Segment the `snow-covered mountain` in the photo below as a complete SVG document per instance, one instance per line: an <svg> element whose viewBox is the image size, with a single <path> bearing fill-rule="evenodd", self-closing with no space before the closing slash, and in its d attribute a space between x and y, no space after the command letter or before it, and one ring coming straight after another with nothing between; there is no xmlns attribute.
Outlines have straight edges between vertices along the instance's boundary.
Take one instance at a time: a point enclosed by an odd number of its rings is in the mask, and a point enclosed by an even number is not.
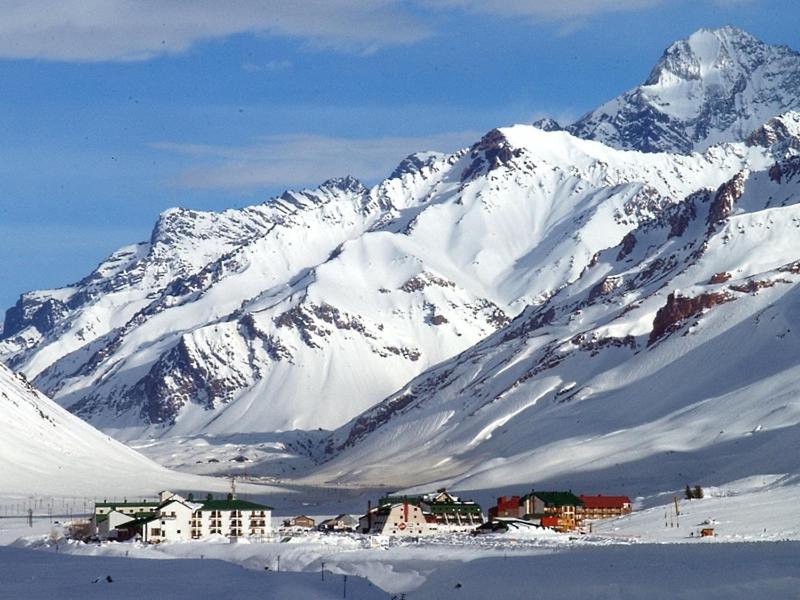
<svg viewBox="0 0 800 600"><path fill-rule="evenodd" d="M423 461L427 477L484 485L486 465L510 480L546 477L562 469L604 469L604 451L627 452L645 473L661 448L691 447L711 470L728 442L748 448L756 466L767 461L754 444L794 432L792 396L779 408L770 389L790 384L792 348L781 354L766 321L751 321L770 298L774 328L793 319L792 289L797 259L796 184L800 115L780 110L797 104L798 54L765 45L736 29L699 32L669 48L646 85L562 131L551 121L492 130L470 147L450 155L428 152L408 156L387 179L368 189L351 177L327 181L316 189L290 192L259 205L215 214L175 208L161 215L148 242L121 248L82 281L65 288L27 293L7 312L0 342L0 358L65 407L121 440L338 428L325 446L318 431L304 445L327 449L320 477L379 483L386 464L397 464L397 477L413 483ZM746 408L753 393L787 422L787 429ZM673 331L695 315L703 325L685 337ZM710 425L718 412L734 420L727 429ZM721 367L694 377L692 367L717 362ZM735 432L751 426L760 433L742 442ZM668 437L674 423L696 438ZM770 360L753 362L743 340ZM649 152L663 147L678 153Z"/></svg>
<svg viewBox="0 0 800 600"><path fill-rule="evenodd" d="M767 45L744 31L730 26L715 30L703 29L669 47L658 62L645 82L586 115L566 129L579 137L598 140L617 148L636 149L647 152L662 151L686 153L703 150L721 141L744 141L753 130L772 117L792 109L800 109L800 54L788 47Z"/></svg>
<svg viewBox="0 0 800 600"><path fill-rule="evenodd" d="M85 422L69 413L36 390L24 379L0 365L0 488L1 494L22 496L33 494L72 496L92 496L152 493L160 488L225 490L227 482L181 474L165 469L136 452L95 429Z"/></svg>
<svg viewBox="0 0 800 600"><path fill-rule="evenodd" d="M260 206L217 214L175 210L161 216L149 243L120 250L82 282L65 289L27 294L7 313L3 350L10 364L75 413L125 439L148 433L221 433L338 427L396 390L414 376L482 340L530 304L540 304L579 276L602 250L617 245L631 231L698 189L718 186L749 165L767 159L761 147L723 146L690 156L619 151L563 133L519 126L490 132L469 149L447 156L432 154L410 157L386 180L368 191L352 178L328 182L316 190L290 193Z"/></svg>
<svg viewBox="0 0 800 600"><path fill-rule="evenodd" d="M458 356L424 373L379 405L339 429L328 442L331 459L315 477L365 483L385 482L387 465L392 465L392 481L412 485L424 477L461 488L474 489L547 480L624 488L627 481L653 491L688 481L723 482L763 473L800 473L800 333L797 324L800 313L800 114L791 113L772 120L751 137L751 143L771 143L772 160L759 156L718 188L697 190L632 228L619 244L600 251L581 275L542 304L529 306L508 326ZM727 145L727 152L745 154L752 145Z"/></svg>

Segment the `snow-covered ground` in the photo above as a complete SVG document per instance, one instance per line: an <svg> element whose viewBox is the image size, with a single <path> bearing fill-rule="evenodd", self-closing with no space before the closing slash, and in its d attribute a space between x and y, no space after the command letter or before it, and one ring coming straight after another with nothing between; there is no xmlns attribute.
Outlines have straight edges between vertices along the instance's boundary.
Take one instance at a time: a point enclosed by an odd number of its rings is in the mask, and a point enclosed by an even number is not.
<svg viewBox="0 0 800 600"><path fill-rule="evenodd" d="M385 598L405 594L405 598L487 598L502 590L507 598L528 598L533 594L556 598L696 598L748 598L757 592L761 598L795 598L800 585L800 510L797 478L768 474L717 487L704 487L705 498L688 501L680 498L676 518L672 491L637 499L637 510L629 516L593 523L591 534L562 534L544 530L474 536L451 534L411 541L351 534L333 535L309 532L289 537L278 533L264 542L231 544L221 539L147 546L137 543L86 544L59 539L60 529L41 519L30 529L23 520L0 520L0 543L13 546L0 552L2 565L24 562L25 566L0 576L0 598L15 586L26 594L11 597L38 598L60 587L91 598L96 589L114 590L114 597L126 598L129 582L139 579L168 581L160 590L172 597L193 589L192 598L215 597L216 584L196 587L209 572L227 580L233 597L248 597L261 585L278 595L257 597L325 598L342 592L344 574L354 583L347 593L349 598ZM317 510L334 508L340 502L332 491L322 489L306 494L314 506L296 506L297 511L319 516ZM699 538L699 527L714 527L715 537ZM115 580L111 585L102 579L108 574ZM355 495L346 502L349 507L358 499ZM173 586L181 591L170 595ZM283 510L290 515L290 503Z"/></svg>
<svg viewBox="0 0 800 600"><path fill-rule="evenodd" d="M171 585L180 586L181 578L190 576L199 559L214 569L222 568L211 558L237 564L252 572L274 571L304 573L309 579L297 578L296 584L322 580L323 565L326 579L341 587L343 575L364 577L377 588L362 587L352 598L390 597L405 594L407 598L486 598L501 590L507 598L528 598L532 590L549 597L574 598L581 594L593 598L639 598L644 594L657 598L695 598L700 593L712 598L744 598L758 589L761 598L796 598L800 577L796 561L800 545L796 542L747 544L743 543L718 544L706 540L684 545L641 543L592 536L578 539L551 533L540 538L492 536L458 538L454 536L416 542L395 542L351 536L325 536L313 534L283 543L238 544L203 542L167 544L151 548L129 543L98 546L60 543L58 553L52 541L40 546L41 563L57 565L67 556L82 555L92 578L131 571L157 576L156 571L170 574ZM235 581L251 576L245 571L231 571ZM35 545L44 543L30 538L16 546ZM113 558L129 558L130 568L121 560L109 563ZM291 597L306 597L301 587ZM135 559L182 559L178 560L156 560L151 563ZM68 581L75 581L77 575L70 573ZM230 582L231 589L236 589L239 583Z"/></svg>
<svg viewBox="0 0 800 600"><path fill-rule="evenodd" d="M34 600L55 598L76 599L109 599L122 600L148 598L168 598L172 600L198 600L214 598L239 599L326 599L343 597L344 578L331 576L322 581L318 574L256 571L217 560L146 561L105 556L89 558L80 556L44 553L16 548L0 548L0 598ZM359 599L388 598L387 594L364 579L349 576L346 582L348 598Z"/></svg>
<svg viewBox="0 0 800 600"><path fill-rule="evenodd" d="M651 501L667 502L634 513L624 518L600 522L593 526L593 532L600 534L610 534L657 542L693 542L701 528L713 528L715 532L713 540L702 540L707 542L800 540L800 478L793 476L766 475L749 478L723 486L704 488L704 499L685 500L682 494L678 494L678 516L669 502L673 499L669 493Z"/></svg>

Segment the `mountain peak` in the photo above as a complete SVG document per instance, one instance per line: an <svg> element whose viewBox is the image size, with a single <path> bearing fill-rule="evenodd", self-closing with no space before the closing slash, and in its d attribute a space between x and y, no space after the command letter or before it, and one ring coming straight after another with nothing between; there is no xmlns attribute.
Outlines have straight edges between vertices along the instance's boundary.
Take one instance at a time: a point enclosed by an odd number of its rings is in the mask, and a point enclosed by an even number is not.
<svg viewBox="0 0 800 600"><path fill-rule="evenodd" d="M366 187L356 178L350 175L342 177L331 178L322 183L319 187L321 189L329 189L345 191L349 191L357 193L362 193L367 191Z"/></svg>
<svg viewBox="0 0 800 600"><path fill-rule="evenodd" d="M388 179L395 179L407 174L418 173L424 168L439 160L443 159L446 155L442 153L433 151L422 151L410 154L402 160L390 175Z"/></svg>
<svg viewBox="0 0 800 600"><path fill-rule="evenodd" d="M770 47L743 30L730 26L726 26L718 29L701 29L690 35L687 39L678 41L669 46L655 66L645 83L646 86L670 84L673 77L685 81L694 80L701 80L720 73L743 73L750 74L763 60Z"/></svg>
<svg viewBox="0 0 800 600"><path fill-rule="evenodd" d="M533 126L544 131L561 131L564 129L556 120L549 117L544 117L533 122L532 125Z"/></svg>
<svg viewBox="0 0 800 600"><path fill-rule="evenodd" d="M800 108L800 53L787 47L766 44L745 31L732 26L716 29L700 29L685 39L671 44L664 52L643 84L619 96L572 124L567 129L576 136L600 141L616 148L655 152L660 151L686 153L701 151L716 143L744 141L752 131L776 114Z"/></svg>

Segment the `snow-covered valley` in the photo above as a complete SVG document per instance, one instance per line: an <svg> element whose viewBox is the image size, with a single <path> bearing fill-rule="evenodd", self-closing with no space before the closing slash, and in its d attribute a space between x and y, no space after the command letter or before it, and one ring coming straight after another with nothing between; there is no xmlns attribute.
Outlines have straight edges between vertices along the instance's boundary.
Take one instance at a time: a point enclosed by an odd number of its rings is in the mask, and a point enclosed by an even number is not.
<svg viewBox="0 0 800 600"><path fill-rule="evenodd" d="M424 151L405 158L390 176L368 189L353 177L334 178L313 189L290 191L261 204L217 213L173 208L160 216L148 241L123 247L75 285L26 293L7 311L0 341L0 360L27 379L0 368L3 429L1 486L16 498L68 489L74 497L141 493L141 480L151 488L225 490L229 483L206 476L234 475L287 488L252 487L266 501L300 497L304 485L317 498L347 490L345 503L367 489L463 489L488 504L495 495L531 487L625 493L641 499L638 512L597 532L599 543L683 541L683 532L662 531L663 508L685 483L721 492L689 506L691 522L713 519L731 526L714 541L797 539L798 432L800 428L800 336L800 115L796 92L798 55L788 48L768 46L736 29L701 31L669 48L645 83L563 130L553 123L496 128L453 155ZM766 525L746 513L748 505L762 506L776 525Z"/></svg>
<svg viewBox="0 0 800 600"><path fill-rule="evenodd" d="M483 535L449 535L410 541L357 535L308 533L247 544L233 544L212 540L147 546L136 542L91 544L59 540L45 528L41 536L21 525L14 531L21 537L8 548L0 548L4 565L22 561L38 568L21 567L3 575L4 590L12 590L11 585L32 586L43 596L55 586L95 593L97 587L123 595L137 578L159 578L166 585L204 581L202 573L219 572L238 597L247 597L254 579L270 589L287 585L313 586L308 596L342 593L345 574L349 579L348 598L389 598L404 594L409 598L485 598L501 588L511 597L525 597L534 587L537 593L566 599L585 593L597 597L637 598L644 594L658 598L695 598L698 594L714 598L747 598L756 593L769 598L794 598L800 580L796 560L800 535L800 514L797 503L797 481L782 481L775 476L737 482L726 488L706 488L705 498L679 502L680 516L674 514L672 493L638 499L636 512L623 518L595 522L591 533L576 535L544 531ZM701 539L700 528L712 526L717 535ZM245 571L232 571L217 561L243 566ZM110 588L103 579L109 575L114 580Z"/></svg>

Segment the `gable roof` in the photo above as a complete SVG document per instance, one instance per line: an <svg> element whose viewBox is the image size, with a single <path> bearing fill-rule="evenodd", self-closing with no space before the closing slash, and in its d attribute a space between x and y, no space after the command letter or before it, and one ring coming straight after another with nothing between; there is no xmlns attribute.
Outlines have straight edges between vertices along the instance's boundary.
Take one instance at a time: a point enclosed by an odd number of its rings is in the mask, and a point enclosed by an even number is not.
<svg viewBox="0 0 800 600"><path fill-rule="evenodd" d="M583 504L580 498L570 492L558 491L546 491L542 492L538 491L534 491L522 497L522 501L532 496L533 496L541 500L547 506L582 506Z"/></svg>
<svg viewBox="0 0 800 600"><path fill-rule="evenodd" d="M145 516L128 521L116 526L115 529L135 529L141 526L151 522L159 520L159 519L155 514L150 516Z"/></svg>
<svg viewBox="0 0 800 600"><path fill-rule="evenodd" d="M243 510L252 511L256 510L261 511L271 511L272 507L251 502L244 500L234 499L230 500L226 499L213 500L203 500L200 510L204 511L215 510L225 511L236 510Z"/></svg>
<svg viewBox="0 0 800 600"><path fill-rule="evenodd" d="M132 507L155 507L159 506L160 502L158 501L144 501L139 502L121 501L123 502L95 502L95 507L109 508Z"/></svg>
<svg viewBox="0 0 800 600"><path fill-rule="evenodd" d="M627 496L606 496L602 495L590 496L581 495L580 498L586 508L594 509L611 508L621 508L626 504L630 505L632 500Z"/></svg>

